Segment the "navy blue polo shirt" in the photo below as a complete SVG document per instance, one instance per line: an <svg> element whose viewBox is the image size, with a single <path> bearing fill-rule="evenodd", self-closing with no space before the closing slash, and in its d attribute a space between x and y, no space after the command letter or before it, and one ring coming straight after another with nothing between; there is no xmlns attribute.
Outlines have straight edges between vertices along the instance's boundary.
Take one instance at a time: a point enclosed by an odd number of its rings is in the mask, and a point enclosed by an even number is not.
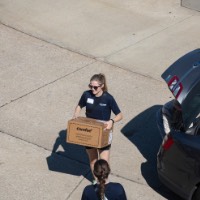
<svg viewBox="0 0 200 200"><path fill-rule="evenodd" d="M100 97L96 97L92 92L93 91L89 90L83 93L78 104L81 108L86 107L86 117L87 117L95 119L108 121L110 119L111 115L111 111L116 115L120 113L121 112L113 96L108 93L109 92L104 92Z"/></svg>
<svg viewBox="0 0 200 200"><path fill-rule="evenodd" d="M122 185L119 183L115 183L111 182L105 185L105 199L110 200L127 200L126 194L124 189ZM98 192L99 186L98 184L94 185L90 185L86 186L83 192L81 200L99 200L98 196Z"/></svg>

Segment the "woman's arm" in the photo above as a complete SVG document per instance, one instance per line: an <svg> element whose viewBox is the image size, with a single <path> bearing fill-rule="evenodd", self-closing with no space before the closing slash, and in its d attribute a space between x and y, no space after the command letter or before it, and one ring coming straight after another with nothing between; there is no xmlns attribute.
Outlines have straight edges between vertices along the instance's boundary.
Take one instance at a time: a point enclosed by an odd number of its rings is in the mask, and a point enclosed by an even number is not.
<svg viewBox="0 0 200 200"><path fill-rule="evenodd" d="M107 124L106 129L111 129L113 127L114 123L120 121L123 117L122 113L121 112L114 117L115 118L108 120L110 121L105 122L106 126Z"/></svg>
<svg viewBox="0 0 200 200"><path fill-rule="evenodd" d="M122 113L121 112L113 118L114 122L114 123L120 121L123 117Z"/></svg>
<svg viewBox="0 0 200 200"><path fill-rule="evenodd" d="M74 112L73 119L77 118L80 114L81 110L81 107L78 105L77 105Z"/></svg>

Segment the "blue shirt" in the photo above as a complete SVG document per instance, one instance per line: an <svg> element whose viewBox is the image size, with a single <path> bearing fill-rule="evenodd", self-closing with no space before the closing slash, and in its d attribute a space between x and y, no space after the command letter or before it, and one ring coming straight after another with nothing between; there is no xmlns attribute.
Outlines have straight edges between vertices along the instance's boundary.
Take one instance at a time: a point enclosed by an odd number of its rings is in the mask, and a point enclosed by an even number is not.
<svg viewBox="0 0 200 200"><path fill-rule="evenodd" d="M123 187L120 183L116 183L110 182L107 184L105 184L105 197L109 200L127 200L124 188ZM99 200L98 195L98 189L99 185L97 184L95 185L90 185L86 186L83 192L81 200Z"/></svg>
<svg viewBox="0 0 200 200"><path fill-rule="evenodd" d="M86 107L86 117L92 118L95 119L107 121L110 119L111 115L111 111L116 115L120 113L121 112L113 96L108 93L109 92L104 92L100 97L96 97L92 92L93 91L89 90L83 93L78 104L81 108Z"/></svg>

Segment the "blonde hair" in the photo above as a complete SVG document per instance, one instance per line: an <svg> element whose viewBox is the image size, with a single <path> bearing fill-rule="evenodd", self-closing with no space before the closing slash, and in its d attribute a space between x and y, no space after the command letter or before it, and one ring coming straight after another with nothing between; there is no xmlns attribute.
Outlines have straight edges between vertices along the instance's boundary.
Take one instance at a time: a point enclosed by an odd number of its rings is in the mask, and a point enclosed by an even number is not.
<svg viewBox="0 0 200 200"><path fill-rule="evenodd" d="M90 82L93 81L98 81L100 85L104 85L105 86L101 89L105 92L109 91L108 90L107 83L106 82L106 78L104 74L100 73L99 74L95 74L91 77Z"/></svg>

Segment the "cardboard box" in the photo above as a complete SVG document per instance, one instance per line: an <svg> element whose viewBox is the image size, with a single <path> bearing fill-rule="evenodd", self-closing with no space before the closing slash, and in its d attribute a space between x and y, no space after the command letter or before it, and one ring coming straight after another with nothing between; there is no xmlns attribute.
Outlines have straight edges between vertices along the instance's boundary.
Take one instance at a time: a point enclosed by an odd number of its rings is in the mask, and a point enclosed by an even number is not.
<svg viewBox="0 0 200 200"><path fill-rule="evenodd" d="M104 130L105 128L104 123L94 119L83 117L78 117L77 119L73 119L68 121L67 134L67 142L91 147L100 148L104 147L111 143L111 130Z"/></svg>

